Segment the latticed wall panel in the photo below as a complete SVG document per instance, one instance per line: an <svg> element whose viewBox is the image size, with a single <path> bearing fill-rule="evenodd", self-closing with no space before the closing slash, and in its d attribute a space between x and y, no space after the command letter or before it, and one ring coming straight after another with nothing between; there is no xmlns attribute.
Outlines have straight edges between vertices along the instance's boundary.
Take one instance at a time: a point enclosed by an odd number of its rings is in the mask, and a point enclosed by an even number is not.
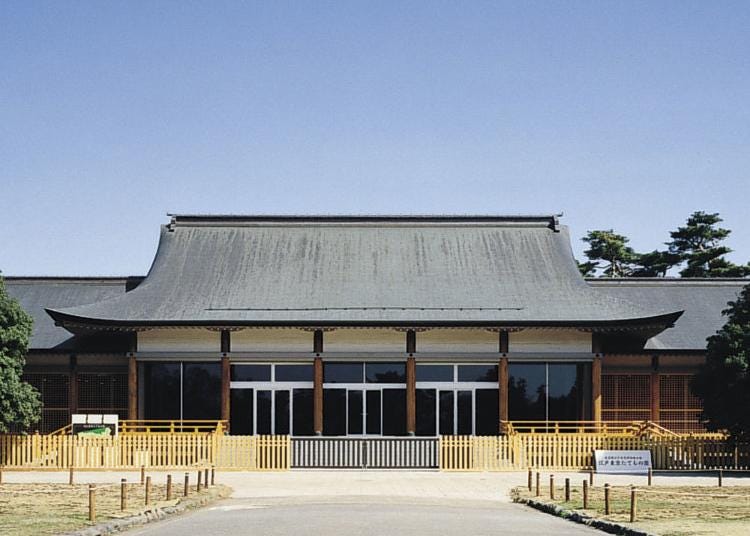
<svg viewBox="0 0 750 536"><path fill-rule="evenodd" d="M702 402L691 393L690 384L693 376L688 374L669 374L659 376L660 406L660 424L668 428L678 432L703 431L704 427L700 424L700 417L702 409Z"/></svg>
<svg viewBox="0 0 750 536"><path fill-rule="evenodd" d="M602 374L602 416L604 420L614 421L629 420L649 420L651 415L650 404L651 397L650 388L650 374Z"/></svg>
<svg viewBox="0 0 750 536"><path fill-rule="evenodd" d="M65 374L46 374L32 373L23 375L23 379L40 391L43 407L40 421L31 427L31 431L38 431L42 433L49 433L70 423L69 398L69 376Z"/></svg>
<svg viewBox="0 0 750 536"><path fill-rule="evenodd" d="M78 412L83 413L108 414L118 414L122 420L127 417L128 392L127 373L106 374L82 373L77 376Z"/></svg>

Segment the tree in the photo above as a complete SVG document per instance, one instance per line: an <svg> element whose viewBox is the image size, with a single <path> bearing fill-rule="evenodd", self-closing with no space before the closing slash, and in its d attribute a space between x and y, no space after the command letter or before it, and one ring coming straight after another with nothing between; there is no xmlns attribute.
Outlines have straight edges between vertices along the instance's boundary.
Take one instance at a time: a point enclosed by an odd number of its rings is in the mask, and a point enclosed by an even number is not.
<svg viewBox="0 0 750 536"><path fill-rule="evenodd" d="M5 288L4 280L0 276L0 433L6 433L16 427L25 429L39 420L41 411L41 401L38 391L21 379L32 328L32 319L20 306L17 301L8 295Z"/></svg>
<svg viewBox="0 0 750 536"><path fill-rule="evenodd" d="M583 277L594 277L596 269L598 263L590 261L588 262L580 262L576 260L577 265L580 272Z"/></svg>
<svg viewBox="0 0 750 536"><path fill-rule="evenodd" d="M667 243L671 254L678 255L681 261L685 261L686 265L680 272L681 277L743 277L750 274L750 265L740 266L727 261L723 256L733 251L720 243L728 237L731 231L717 226L722 220L717 213L708 213L697 211L690 215L685 225L670 233L672 240Z"/></svg>
<svg viewBox="0 0 750 536"><path fill-rule="evenodd" d="M596 268L600 268L599 261L604 261L603 274L609 277L624 277L630 275L633 265L639 257L632 248L626 245L630 240L624 236L615 233L611 230L597 230L591 231L582 239L590 245L589 249L584 252L588 259L593 262Z"/></svg>
<svg viewBox="0 0 750 536"><path fill-rule="evenodd" d="M681 262L680 255L666 251L655 250L649 253L641 254L637 254L637 260L631 274L634 277L665 277L669 269Z"/></svg>
<svg viewBox="0 0 750 536"><path fill-rule="evenodd" d="M722 313L729 318L725 325L714 335L708 338L706 361L693 381L693 392L703 400L703 415L708 421L710 428L714 430L728 430L736 440L750 440L750 414L747 410L750 404L750 284L743 289L737 300L729 303L729 307Z"/></svg>

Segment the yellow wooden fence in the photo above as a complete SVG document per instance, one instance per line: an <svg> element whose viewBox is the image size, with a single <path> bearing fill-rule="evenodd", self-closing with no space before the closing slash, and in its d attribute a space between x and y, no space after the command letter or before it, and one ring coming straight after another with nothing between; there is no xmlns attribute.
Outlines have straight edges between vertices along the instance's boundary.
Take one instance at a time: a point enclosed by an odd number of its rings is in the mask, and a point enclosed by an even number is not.
<svg viewBox="0 0 750 536"><path fill-rule="evenodd" d="M725 469L750 470L750 444L735 445L723 439L682 437L667 437L647 438L586 433L582 434L518 434L506 436L479 437L469 436L441 436L439 450L440 454L439 467L446 471L496 471L538 468L561 470L579 470L593 467L593 450L651 450L654 470L702 470Z"/></svg>
<svg viewBox="0 0 750 536"><path fill-rule="evenodd" d="M70 467L81 469L137 469L143 466L153 469L166 469L210 465L226 470L287 470L290 466L291 448L289 436L227 436L219 434L137 434L133 433L111 437L89 437L57 435L0 436L0 465L10 469L66 469Z"/></svg>

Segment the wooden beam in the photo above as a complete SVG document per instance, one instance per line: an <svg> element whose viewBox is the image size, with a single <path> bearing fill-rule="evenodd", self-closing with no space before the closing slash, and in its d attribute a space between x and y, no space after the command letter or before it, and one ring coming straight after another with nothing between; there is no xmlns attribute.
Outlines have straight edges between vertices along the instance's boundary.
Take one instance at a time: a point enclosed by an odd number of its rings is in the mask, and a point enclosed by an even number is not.
<svg viewBox="0 0 750 536"><path fill-rule="evenodd" d="M411 436L415 435L416 429L416 363L414 357L408 357L406 364L406 414L407 434Z"/></svg>
<svg viewBox="0 0 750 536"><path fill-rule="evenodd" d="M499 352L502 354L507 354L509 351L509 333L506 331L500 331L499 334Z"/></svg>
<svg viewBox="0 0 750 536"><path fill-rule="evenodd" d="M318 357L314 357L314 396L313 400L314 420L314 433L319 436L323 434L323 367L322 358Z"/></svg>
<svg viewBox="0 0 750 536"><path fill-rule="evenodd" d="M78 396L77 373L77 355L70 355L69 364L69 390L68 394L69 400L69 409L71 414L78 412Z"/></svg>
<svg viewBox="0 0 750 536"><path fill-rule="evenodd" d="M229 428L230 418L230 357L226 354L221 357L221 419L227 422L227 428Z"/></svg>
<svg viewBox="0 0 750 536"><path fill-rule="evenodd" d="M591 392L592 400L592 416L594 421L598 422L602 420L602 409L601 386L602 358L597 355L592 362L592 388Z"/></svg>
<svg viewBox="0 0 750 536"><path fill-rule="evenodd" d="M416 332L413 330L407 330L406 335L406 353L412 355L410 354L416 353Z"/></svg>
<svg viewBox="0 0 750 536"><path fill-rule="evenodd" d="M223 353L227 353L231 352L231 332L227 330L222 330L221 333L221 341L220 339L221 350L219 350Z"/></svg>
<svg viewBox="0 0 750 536"><path fill-rule="evenodd" d="M508 399L509 385L508 362L508 357L503 357L499 359L498 370L499 405L499 421L508 421ZM502 434L503 431L500 427L499 430Z"/></svg>
<svg viewBox="0 0 750 536"><path fill-rule="evenodd" d="M324 350L323 330L314 330L313 348L313 352L317 354L322 353Z"/></svg>
<svg viewBox="0 0 750 536"><path fill-rule="evenodd" d="M652 356L652 363L650 381L650 392L651 390L650 403L651 414L650 418L652 422L658 423L660 420L660 395L659 372L659 356Z"/></svg>
<svg viewBox="0 0 750 536"><path fill-rule="evenodd" d="M138 420L138 371L137 362L135 356L131 354L129 357L128 366L128 420Z"/></svg>

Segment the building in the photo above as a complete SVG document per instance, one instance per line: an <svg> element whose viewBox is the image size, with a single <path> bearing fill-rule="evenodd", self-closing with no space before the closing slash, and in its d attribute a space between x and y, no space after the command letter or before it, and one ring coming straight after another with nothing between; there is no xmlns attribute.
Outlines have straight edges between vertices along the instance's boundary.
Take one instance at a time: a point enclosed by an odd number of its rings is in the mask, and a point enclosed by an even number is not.
<svg viewBox="0 0 750 536"><path fill-rule="evenodd" d="M145 277L115 278L7 277L7 288L36 319L25 375L43 394L45 407L40 429L47 432L68 424L71 413L116 413L128 419L228 419L232 434L355 435L497 434L503 421L651 420L678 431L699 430L700 403L689 394L689 379L704 359L705 339L723 324L721 313L747 280L631 279L582 279L573 258L568 231L554 216L212 216L176 215L163 227L154 263Z"/></svg>

